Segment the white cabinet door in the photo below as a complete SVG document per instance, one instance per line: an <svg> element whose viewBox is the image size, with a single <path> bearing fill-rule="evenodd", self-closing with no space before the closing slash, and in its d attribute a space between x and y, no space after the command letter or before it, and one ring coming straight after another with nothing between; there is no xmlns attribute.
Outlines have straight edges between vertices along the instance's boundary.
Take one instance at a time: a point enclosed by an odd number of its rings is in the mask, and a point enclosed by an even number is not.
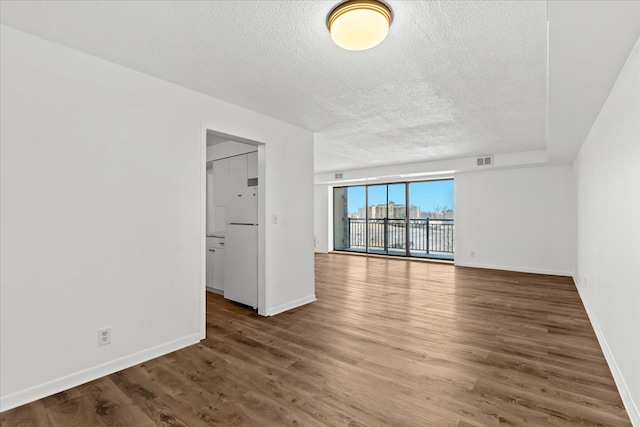
<svg viewBox="0 0 640 427"><path fill-rule="evenodd" d="M251 152L253 153L248 153L248 167L247 178L250 179L254 178L258 178L258 153L256 152Z"/></svg>
<svg viewBox="0 0 640 427"><path fill-rule="evenodd" d="M226 230L225 243L225 284L224 297L231 300L256 308L257 308L258 260L257 250L258 242L258 237L257 226L239 225L228 225Z"/></svg>
<svg viewBox="0 0 640 427"><path fill-rule="evenodd" d="M207 247L206 262L206 286L209 288L215 288L214 281L215 272L214 269L214 248L210 247Z"/></svg>
<svg viewBox="0 0 640 427"><path fill-rule="evenodd" d="M213 198L215 206L226 206L228 198L229 188L229 159L221 159L213 162Z"/></svg>
<svg viewBox="0 0 640 427"><path fill-rule="evenodd" d="M229 163L228 165L229 177L229 191L234 192L243 189L247 187L247 154L231 157L228 159Z"/></svg>
<svg viewBox="0 0 640 427"><path fill-rule="evenodd" d="M214 247L209 246L207 249L206 287L209 288L224 292L224 249L219 247Z"/></svg>
<svg viewBox="0 0 640 427"><path fill-rule="evenodd" d="M206 240L207 252L206 263L206 287L223 292L224 290L224 252L225 238L207 237Z"/></svg>
<svg viewBox="0 0 640 427"><path fill-rule="evenodd" d="M207 178L206 187L206 227L207 233L210 233L216 231L215 226L215 204L213 195L214 191L214 176L212 167L208 167L206 173Z"/></svg>
<svg viewBox="0 0 640 427"><path fill-rule="evenodd" d="M220 248L214 248L212 264L213 277L212 278L213 285L211 287L220 291L224 291L224 249Z"/></svg>

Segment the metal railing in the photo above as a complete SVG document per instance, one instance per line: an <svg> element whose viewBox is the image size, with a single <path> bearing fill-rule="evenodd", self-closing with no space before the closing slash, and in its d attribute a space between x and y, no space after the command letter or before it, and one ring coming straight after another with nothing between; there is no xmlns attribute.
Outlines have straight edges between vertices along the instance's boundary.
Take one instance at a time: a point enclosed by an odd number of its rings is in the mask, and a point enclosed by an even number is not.
<svg viewBox="0 0 640 427"><path fill-rule="evenodd" d="M410 253L421 252L426 255L435 254L454 255L454 219L437 219L425 218L404 220L406 219L370 219L348 218L348 236L347 241L350 245L344 249L357 248L390 251L409 248Z"/></svg>

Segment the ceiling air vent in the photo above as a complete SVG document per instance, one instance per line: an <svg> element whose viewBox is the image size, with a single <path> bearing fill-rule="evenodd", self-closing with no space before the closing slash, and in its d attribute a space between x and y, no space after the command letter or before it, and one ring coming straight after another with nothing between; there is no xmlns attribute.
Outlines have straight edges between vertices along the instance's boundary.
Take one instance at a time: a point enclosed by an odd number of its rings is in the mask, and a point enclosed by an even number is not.
<svg viewBox="0 0 640 427"><path fill-rule="evenodd" d="M485 156L477 158L477 166L489 166L493 164L493 160L492 156Z"/></svg>
<svg viewBox="0 0 640 427"><path fill-rule="evenodd" d="M339 180L339 179L343 179L343 173L335 173L334 178L334 179Z"/></svg>

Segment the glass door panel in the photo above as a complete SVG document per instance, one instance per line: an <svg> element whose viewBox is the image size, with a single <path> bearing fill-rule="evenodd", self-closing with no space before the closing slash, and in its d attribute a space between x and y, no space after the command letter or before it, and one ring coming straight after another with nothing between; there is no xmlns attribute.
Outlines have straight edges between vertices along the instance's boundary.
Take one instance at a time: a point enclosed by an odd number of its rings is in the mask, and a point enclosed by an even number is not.
<svg viewBox="0 0 640 427"><path fill-rule="evenodd" d="M409 247L411 256L426 257L445 259L453 259L454 251L454 204L453 199L454 191L453 180L440 180L436 181L416 182L409 183L409 199L411 204L409 212Z"/></svg>
<svg viewBox="0 0 640 427"><path fill-rule="evenodd" d="M366 186L355 186L355 187L334 188L334 248L337 250L346 250L360 252L366 252Z"/></svg>
<svg viewBox="0 0 640 427"><path fill-rule="evenodd" d="M406 229L405 225L406 215L406 184L401 184L392 184L388 185L388 199L387 204L388 208L387 233L387 253L389 254L406 256Z"/></svg>
<svg viewBox="0 0 640 427"><path fill-rule="evenodd" d="M367 199L368 203L367 208L368 251L369 253L386 254L386 235L388 214L387 209L387 185L371 185L367 187Z"/></svg>

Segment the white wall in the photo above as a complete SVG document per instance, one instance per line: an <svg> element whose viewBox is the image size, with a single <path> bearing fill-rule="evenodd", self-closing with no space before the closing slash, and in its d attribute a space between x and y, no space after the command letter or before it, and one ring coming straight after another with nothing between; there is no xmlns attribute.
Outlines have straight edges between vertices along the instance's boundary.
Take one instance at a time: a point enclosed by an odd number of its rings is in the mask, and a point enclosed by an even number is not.
<svg viewBox="0 0 640 427"><path fill-rule="evenodd" d="M4 410L98 377L198 341L204 328L200 311L204 290L204 197L204 127L264 143L262 169L265 197L262 209L263 219L274 213L281 214L279 224L263 224L263 277L267 315L314 299L312 196L313 137L310 132L2 26L1 33L0 108L1 112L0 333L0 408ZM107 326L112 328L112 344L97 347L97 329Z"/></svg>
<svg viewBox="0 0 640 427"><path fill-rule="evenodd" d="M261 146L258 155L259 167L264 158L267 165L265 176L258 176L259 183L266 183L259 186L259 191L265 191L259 201L259 213L264 212L262 224L266 225L265 245L267 253L265 270L267 278L271 279L270 290L266 296L267 315L272 315L296 306L315 300L314 276L313 197L313 165L312 138L305 132L306 139L299 144L275 144L267 145L266 156L260 156ZM284 137L284 132L274 129L277 139ZM273 220L274 214L277 218L277 224ZM247 139L260 140L248 136Z"/></svg>
<svg viewBox="0 0 640 427"><path fill-rule="evenodd" d="M330 204L329 199L331 195L332 188L327 185L317 184L314 189L314 225L315 247L315 252L320 253L328 253L330 246L332 250L333 243L331 240L331 246L329 243L332 227L331 223L332 218L329 212Z"/></svg>
<svg viewBox="0 0 640 427"><path fill-rule="evenodd" d="M628 412L634 424L640 427L640 302L640 42L637 42L629 58L580 151L574 165L577 193L577 264L575 279L595 330L608 361Z"/></svg>
<svg viewBox="0 0 640 427"><path fill-rule="evenodd" d="M455 223L456 265L564 275L572 275L574 270L575 203L570 165L505 168L490 168L455 174ZM316 248L317 253L332 248L331 235L331 214L326 212L332 207L330 184L315 184L315 235L319 243ZM362 181L354 184L359 185L399 180L382 178L373 182ZM399 165L392 172L401 175L403 166ZM469 255L473 250L476 256Z"/></svg>
<svg viewBox="0 0 640 427"><path fill-rule="evenodd" d="M382 166L342 171L343 178L336 181L334 172L316 173L313 181L317 184L332 184L338 186L358 185L417 180L436 179L445 177L449 178L455 172L478 170L477 157L461 158ZM501 154L494 155L492 169L497 168L519 167L529 165L539 165L547 163L547 155L546 150L537 150L535 151Z"/></svg>
<svg viewBox="0 0 640 427"><path fill-rule="evenodd" d="M333 186L344 186L402 182L415 180L444 179L451 178L456 172L485 170L485 167L477 167L476 158L462 158L455 159L383 166L343 171L343 179L335 180L334 173L319 173L314 175L315 189L315 204L314 208L315 216L314 224L316 244L316 252L325 252L333 249L333 210L332 191ZM493 155L494 164L489 170L493 171L508 168L519 168L523 166L540 165L547 162L546 150L504 154ZM456 237L461 236L456 228Z"/></svg>
<svg viewBox="0 0 640 427"><path fill-rule="evenodd" d="M573 275L574 205L571 165L558 165L498 170L457 174L455 178L455 200L456 248L455 261L456 265L551 274ZM476 257L470 256L473 250Z"/></svg>

